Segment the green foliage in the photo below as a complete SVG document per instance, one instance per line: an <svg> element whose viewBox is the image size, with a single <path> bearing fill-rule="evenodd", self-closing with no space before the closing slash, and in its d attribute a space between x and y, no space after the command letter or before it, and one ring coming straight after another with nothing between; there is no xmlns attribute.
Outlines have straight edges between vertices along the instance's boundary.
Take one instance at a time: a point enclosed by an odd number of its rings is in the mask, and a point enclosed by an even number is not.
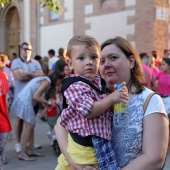
<svg viewBox="0 0 170 170"><path fill-rule="evenodd" d="M42 4L43 7L47 6L50 10L55 12L58 13L62 13L63 11L63 9L61 5L60 4L60 0L37 0L38 2ZM2 8L7 4L11 4L12 5L13 4L15 0L0 0L0 5L1 3ZM22 0L17 0L20 1Z"/></svg>
<svg viewBox="0 0 170 170"><path fill-rule="evenodd" d="M0 2L2 7L2 9L5 5L10 3L11 5L13 2L13 0L0 0Z"/></svg>
<svg viewBox="0 0 170 170"><path fill-rule="evenodd" d="M42 5L43 3L43 7L47 6L50 10L55 12L58 13L62 13L63 11L63 9L61 5L60 4L60 0L38 0L38 3L39 1Z"/></svg>

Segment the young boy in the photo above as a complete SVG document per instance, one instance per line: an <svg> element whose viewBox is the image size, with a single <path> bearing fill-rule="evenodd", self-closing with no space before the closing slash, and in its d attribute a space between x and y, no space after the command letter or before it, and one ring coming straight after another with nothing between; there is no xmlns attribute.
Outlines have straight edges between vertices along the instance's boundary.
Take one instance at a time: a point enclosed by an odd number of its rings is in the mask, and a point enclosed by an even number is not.
<svg viewBox="0 0 170 170"><path fill-rule="evenodd" d="M62 111L61 118L61 125L69 131L68 140L68 146L67 150L70 155L73 162L77 164L90 165L98 168L98 163L93 146L93 136L96 136L107 141L111 140L111 125L112 115L109 109L114 103L122 102L126 104L127 96L127 88L124 86L119 90L112 93L106 96L106 94L102 94L93 89L91 86L81 81L79 81L72 84L65 90L64 95L68 104L67 108ZM93 37L85 35L77 35L70 40L68 44L67 50L67 54L70 59L69 68L74 70L74 74L70 75L70 77L81 77L92 82L98 89L102 90L101 79L99 75L98 76L98 71L100 63L100 46L96 40ZM63 155L60 155L56 169L57 170L71 170L71 168L65 159Z"/></svg>

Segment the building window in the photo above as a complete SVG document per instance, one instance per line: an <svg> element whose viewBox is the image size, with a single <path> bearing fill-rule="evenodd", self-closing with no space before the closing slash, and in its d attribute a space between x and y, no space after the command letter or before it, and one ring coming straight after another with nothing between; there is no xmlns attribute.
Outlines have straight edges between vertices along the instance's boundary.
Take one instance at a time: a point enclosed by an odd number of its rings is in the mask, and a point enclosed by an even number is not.
<svg viewBox="0 0 170 170"><path fill-rule="evenodd" d="M156 10L156 19L159 20L168 21L169 17L169 13L168 9L164 8L157 7Z"/></svg>
<svg viewBox="0 0 170 170"><path fill-rule="evenodd" d="M50 11L50 20L52 21L59 20L60 16L59 12L57 15L54 11Z"/></svg>

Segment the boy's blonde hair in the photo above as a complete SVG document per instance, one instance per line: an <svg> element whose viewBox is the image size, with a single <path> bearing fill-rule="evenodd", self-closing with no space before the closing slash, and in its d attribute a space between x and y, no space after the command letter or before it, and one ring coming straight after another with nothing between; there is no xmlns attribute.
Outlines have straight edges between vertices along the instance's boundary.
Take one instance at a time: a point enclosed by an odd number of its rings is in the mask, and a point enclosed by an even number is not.
<svg viewBox="0 0 170 170"><path fill-rule="evenodd" d="M100 46L96 39L94 37L87 35L77 35L72 38L71 39L68 44L67 49L67 55L70 59L71 57L71 55L72 47L76 45L83 45L87 47L94 46L96 46L100 51Z"/></svg>

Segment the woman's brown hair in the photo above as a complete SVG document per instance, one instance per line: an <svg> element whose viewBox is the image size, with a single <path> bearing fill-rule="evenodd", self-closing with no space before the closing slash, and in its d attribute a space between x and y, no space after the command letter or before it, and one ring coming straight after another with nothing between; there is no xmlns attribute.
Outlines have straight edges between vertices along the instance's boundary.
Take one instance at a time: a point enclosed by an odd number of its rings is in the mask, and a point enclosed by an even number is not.
<svg viewBox="0 0 170 170"><path fill-rule="evenodd" d="M170 58L163 58L163 62L164 60L170 67Z"/></svg>
<svg viewBox="0 0 170 170"><path fill-rule="evenodd" d="M101 51L105 46L113 44L117 46L125 55L127 59L131 59L130 58L133 54L135 61L135 63L133 69L131 69L131 78L127 85L129 92L133 93L137 93L137 94L141 93L145 86L146 86L146 82L144 78L144 75L139 55L137 52L127 40L121 37L114 37L116 38L106 40L101 46ZM135 91L132 91L132 86L135 87Z"/></svg>

